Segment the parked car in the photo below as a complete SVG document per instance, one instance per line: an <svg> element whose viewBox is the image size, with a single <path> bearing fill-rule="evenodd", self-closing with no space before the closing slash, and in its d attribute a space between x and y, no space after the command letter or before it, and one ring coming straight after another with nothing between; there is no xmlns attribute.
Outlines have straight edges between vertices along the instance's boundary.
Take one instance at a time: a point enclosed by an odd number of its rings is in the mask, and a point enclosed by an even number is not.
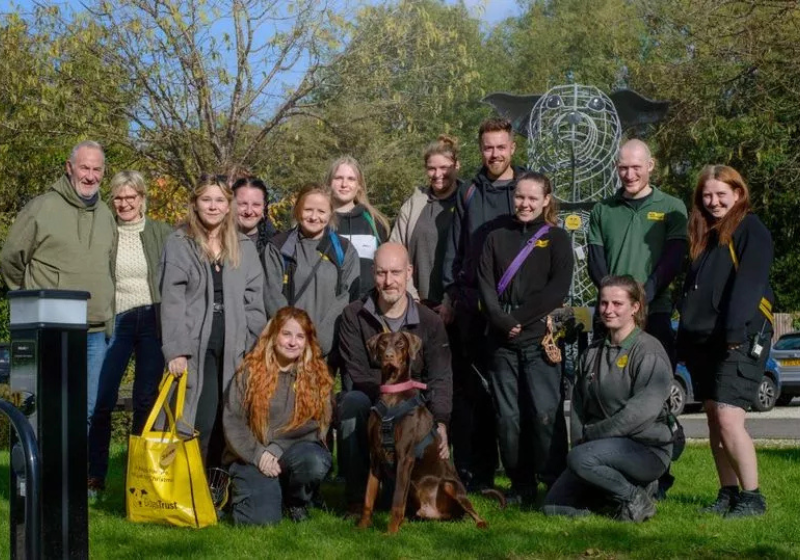
<svg viewBox="0 0 800 560"><path fill-rule="evenodd" d="M10 372L10 352L8 343L0 343L0 384L8 384L9 380Z"/></svg>
<svg viewBox="0 0 800 560"><path fill-rule="evenodd" d="M781 375L782 384L781 391L777 401L778 405L783 406L788 405L794 397L800 396L800 332L796 332L786 334L780 337L773 347L771 353L771 357L775 359Z"/></svg>
<svg viewBox="0 0 800 560"><path fill-rule="evenodd" d="M783 371L776 362L774 349L766 363L764 375L752 405L753 410L763 412L771 410L783 397L783 389L785 382L783 378ZM681 362L677 364L670 390L669 403L671 412L677 416L683 412L687 404L696 404L692 379L688 370L684 364ZM797 368L798 381L800 379L800 364ZM800 346L799 345L797 353L800 358ZM800 345L800 332L798 336L798 344ZM797 389L800 395L800 384Z"/></svg>

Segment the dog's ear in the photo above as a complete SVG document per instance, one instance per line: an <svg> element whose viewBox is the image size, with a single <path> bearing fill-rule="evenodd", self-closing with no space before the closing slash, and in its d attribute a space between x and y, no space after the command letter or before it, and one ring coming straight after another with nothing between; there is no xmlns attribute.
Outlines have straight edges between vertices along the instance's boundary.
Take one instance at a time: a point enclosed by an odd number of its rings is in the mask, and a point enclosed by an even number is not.
<svg viewBox="0 0 800 560"><path fill-rule="evenodd" d="M409 359L414 360L417 356L420 350L422 345L422 340L416 335L405 331L402 332L405 337L409 346Z"/></svg>
<svg viewBox="0 0 800 560"><path fill-rule="evenodd" d="M368 354L370 358L373 362L381 362L381 357L377 355L378 353L378 344L381 336L384 333L380 333L373 336L367 341L366 345Z"/></svg>

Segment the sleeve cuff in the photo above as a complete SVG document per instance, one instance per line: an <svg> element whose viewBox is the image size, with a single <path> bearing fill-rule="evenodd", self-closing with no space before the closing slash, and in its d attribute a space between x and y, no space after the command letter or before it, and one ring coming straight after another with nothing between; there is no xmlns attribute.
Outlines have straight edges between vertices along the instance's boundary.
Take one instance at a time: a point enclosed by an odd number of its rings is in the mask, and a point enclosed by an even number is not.
<svg viewBox="0 0 800 560"><path fill-rule="evenodd" d="M258 467L263 454L267 449L263 445L259 444L255 448L251 460L252 464Z"/></svg>
<svg viewBox="0 0 800 560"><path fill-rule="evenodd" d="M284 451L277 443L273 442L267 445L265 450L272 454L278 459L280 459Z"/></svg>

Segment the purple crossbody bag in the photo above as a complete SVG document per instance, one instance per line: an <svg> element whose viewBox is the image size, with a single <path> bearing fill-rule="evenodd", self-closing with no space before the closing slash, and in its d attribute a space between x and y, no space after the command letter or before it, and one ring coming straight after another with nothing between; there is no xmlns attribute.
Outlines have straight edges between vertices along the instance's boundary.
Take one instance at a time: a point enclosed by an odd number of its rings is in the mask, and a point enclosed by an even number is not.
<svg viewBox="0 0 800 560"><path fill-rule="evenodd" d="M543 225L525 245L512 262L501 278L497 286L497 290L498 296L502 295L521 266L534 248L536 243L552 227L548 224Z"/></svg>

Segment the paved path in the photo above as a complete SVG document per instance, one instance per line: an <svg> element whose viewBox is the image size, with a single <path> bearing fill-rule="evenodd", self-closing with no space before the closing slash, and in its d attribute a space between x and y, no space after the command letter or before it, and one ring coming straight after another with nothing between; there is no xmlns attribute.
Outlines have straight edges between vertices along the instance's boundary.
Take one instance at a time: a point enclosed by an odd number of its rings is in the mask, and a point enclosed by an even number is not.
<svg viewBox="0 0 800 560"><path fill-rule="evenodd" d="M790 406L782 407L776 407L768 412L748 412L746 426L751 436L755 439L789 439L800 440L800 399L795 399ZM705 416L702 412L688 414L687 412L679 417L680 421L684 428L687 438L708 438L708 431Z"/></svg>
<svg viewBox="0 0 800 560"><path fill-rule="evenodd" d="M796 440L800 446L800 399L796 398L790 406L782 407L776 407L770 412L748 412L746 426L751 436L755 439L767 439ZM708 439L708 432L705 415L701 411L692 413L685 413L679 417L688 438ZM571 402L566 402L565 411L569 415Z"/></svg>

